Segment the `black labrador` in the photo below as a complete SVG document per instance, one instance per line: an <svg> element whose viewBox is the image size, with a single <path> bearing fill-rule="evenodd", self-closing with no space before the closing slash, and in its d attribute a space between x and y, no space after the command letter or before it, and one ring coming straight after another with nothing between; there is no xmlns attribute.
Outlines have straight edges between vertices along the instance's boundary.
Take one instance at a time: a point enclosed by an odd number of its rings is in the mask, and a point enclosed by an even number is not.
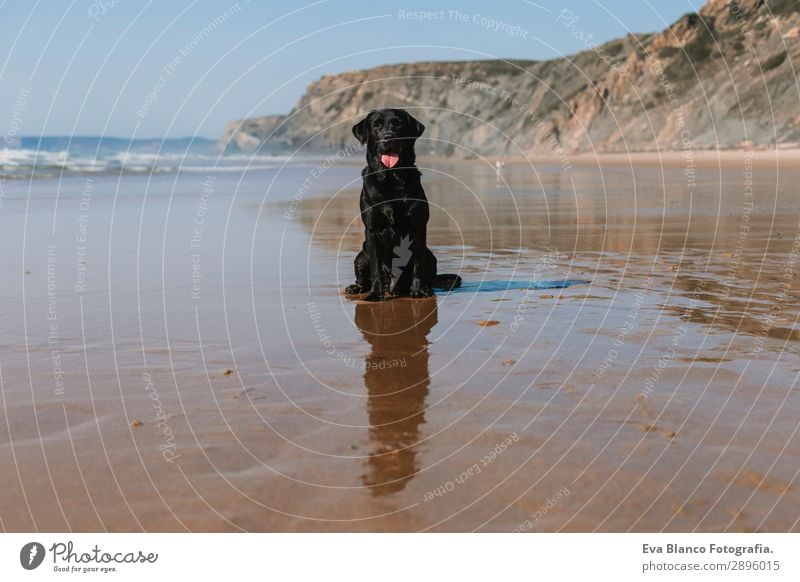
<svg viewBox="0 0 800 582"><path fill-rule="evenodd" d="M383 301L387 291L394 295L422 298L433 296L433 287L450 289L460 286L462 280L458 275L446 274L437 275L437 260L427 245L427 225L429 218L429 205L421 184L421 174L415 165L414 143L424 132L425 126L403 109L379 109L371 112L351 129L362 145L367 144L366 160L368 165L362 170L363 185L360 200L361 216L365 226L365 242L354 263L356 283L346 288L345 294L368 293L364 299L371 301Z"/></svg>

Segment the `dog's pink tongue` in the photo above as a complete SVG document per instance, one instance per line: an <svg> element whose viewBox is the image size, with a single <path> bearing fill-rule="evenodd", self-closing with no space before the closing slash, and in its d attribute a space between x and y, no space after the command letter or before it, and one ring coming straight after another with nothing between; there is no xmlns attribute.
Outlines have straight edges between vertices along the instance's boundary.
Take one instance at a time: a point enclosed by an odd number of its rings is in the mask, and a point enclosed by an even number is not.
<svg viewBox="0 0 800 582"><path fill-rule="evenodd" d="M381 161L383 165L389 168L393 167L397 164L399 160L399 156L393 152L389 154L381 154Z"/></svg>

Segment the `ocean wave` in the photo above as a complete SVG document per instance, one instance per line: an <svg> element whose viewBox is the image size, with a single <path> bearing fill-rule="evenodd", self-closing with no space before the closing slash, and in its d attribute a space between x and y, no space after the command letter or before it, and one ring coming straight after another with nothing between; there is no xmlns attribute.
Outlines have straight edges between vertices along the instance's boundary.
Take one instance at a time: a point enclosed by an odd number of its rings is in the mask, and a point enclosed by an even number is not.
<svg viewBox="0 0 800 582"><path fill-rule="evenodd" d="M207 172L240 172L277 169L282 164L288 162L299 163L310 162L318 158L312 158L271 155L227 154L222 155L189 153L152 153L121 151L95 156L71 153L67 151L52 151L7 148L0 151L0 172L7 176L25 176L51 175L58 172L89 174L121 172L142 173Z"/></svg>

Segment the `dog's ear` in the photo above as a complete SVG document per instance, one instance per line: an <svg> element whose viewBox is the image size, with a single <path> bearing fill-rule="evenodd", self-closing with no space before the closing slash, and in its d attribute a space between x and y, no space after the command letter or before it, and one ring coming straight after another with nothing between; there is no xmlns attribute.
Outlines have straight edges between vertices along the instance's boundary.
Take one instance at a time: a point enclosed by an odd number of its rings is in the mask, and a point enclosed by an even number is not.
<svg viewBox="0 0 800 582"><path fill-rule="evenodd" d="M369 134L369 119L373 112L370 112L367 116L352 127L352 132L361 145L366 144Z"/></svg>
<svg viewBox="0 0 800 582"><path fill-rule="evenodd" d="M407 112L404 112L408 118L409 127L413 128L412 129L413 138L417 138L421 136L425 130L425 126Z"/></svg>

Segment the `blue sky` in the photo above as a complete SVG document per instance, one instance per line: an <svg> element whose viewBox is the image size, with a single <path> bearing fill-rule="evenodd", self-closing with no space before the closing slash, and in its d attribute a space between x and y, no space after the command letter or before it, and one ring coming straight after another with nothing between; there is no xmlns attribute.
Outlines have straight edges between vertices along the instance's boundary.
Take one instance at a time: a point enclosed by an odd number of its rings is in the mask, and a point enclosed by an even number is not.
<svg viewBox="0 0 800 582"><path fill-rule="evenodd" d="M309 83L322 75L392 63L426 60L466 60L488 58L549 59L583 50L585 41L574 35L576 30L601 42L632 32L659 31L685 13L699 9L701 3L682 0L562 0L507 0L503 2L430 0L398 3L334 0L269 1L139 0L0 0L0 131L6 132L12 120L20 135L37 135L192 136L219 137L226 122L236 118L288 112ZM561 9L578 18L568 30L559 19ZM416 12L431 12L422 20Z"/></svg>

